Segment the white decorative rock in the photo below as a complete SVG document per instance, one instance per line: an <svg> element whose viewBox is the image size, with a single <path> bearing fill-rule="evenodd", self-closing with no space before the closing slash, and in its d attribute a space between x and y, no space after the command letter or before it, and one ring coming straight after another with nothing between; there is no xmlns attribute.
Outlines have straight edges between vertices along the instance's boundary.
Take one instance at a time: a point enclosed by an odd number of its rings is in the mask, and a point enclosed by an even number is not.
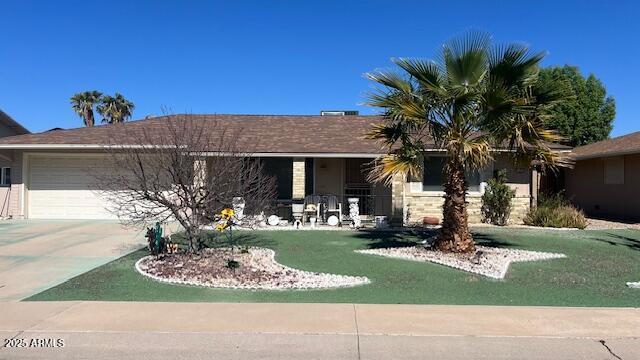
<svg viewBox="0 0 640 360"><path fill-rule="evenodd" d="M337 226L339 224L339 220L337 216L333 215L331 215L327 220L327 224L331 226Z"/></svg>
<svg viewBox="0 0 640 360"><path fill-rule="evenodd" d="M503 279L508 271L509 265L513 262L518 262L565 258L564 254L500 248L480 246L476 247L477 251L475 255L470 255L450 253L427 249L422 245L418 246L361 250L355 251L359 253L377 255L385 257L395 258L416 261L431 262L451 267L496 279Z"/></svg>
<svg viewBox="0 0 640 360"><path fill-rule="evenodd" d="M640 281L638 282L627 282L626 284L629 288L640 289Z"/></svg>
<svg viewBox="0 0 640 360"><path fill-rule="evenodd" d="M272 226L276 226L279 225L280 221L280 218L276 215L270 215L267 220L268 224Z"/></svg>

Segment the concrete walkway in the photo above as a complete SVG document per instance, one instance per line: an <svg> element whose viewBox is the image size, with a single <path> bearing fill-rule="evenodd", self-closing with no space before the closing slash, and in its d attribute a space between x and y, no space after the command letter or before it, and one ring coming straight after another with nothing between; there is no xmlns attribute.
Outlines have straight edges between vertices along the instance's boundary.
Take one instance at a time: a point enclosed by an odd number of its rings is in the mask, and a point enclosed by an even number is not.
<svg viewBox="0 0 640 360"><path fill-rule="evenodd" d="M35 339L61 339L65 346L60 348L27 347L0 349L0 359L85 359L334 359L640 359L640 309L454 306L330 304L235 304L201 303L77 302L8 302L0 304L0 330L5 338L29 344Z"/></svg>
<svg viewBox="0 0 640 360"><path fill-rule="evenodd" d="M18 300L49 288L121 256L144 245L144 233L124 228L115 222L105 221L56 221L16 220L14 221L0 221L0 301Z"/></svg>

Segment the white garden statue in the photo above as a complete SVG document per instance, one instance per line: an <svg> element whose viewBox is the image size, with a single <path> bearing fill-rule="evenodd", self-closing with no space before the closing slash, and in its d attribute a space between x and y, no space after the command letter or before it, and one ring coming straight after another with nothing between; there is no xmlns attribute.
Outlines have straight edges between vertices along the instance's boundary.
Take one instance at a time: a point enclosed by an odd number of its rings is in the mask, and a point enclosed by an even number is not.
<svg viewBox="0 0 640 360"><path fill-rule="evenodd" d="M236 219L241 220L244 218L244 211L246 203L242 197L234 197L232 200L232 206L235 213L235 215Z"/></svg>
<svg viewBox="0 0 640 360"><path fill-rule="evenodd" d="M353 198L348 198L349 208L349 216L351 220L351 222L350 227L355 228L360 228L362 224L361 225L361 220L359 212L359 198L355 197L351 197Z"/></svg>

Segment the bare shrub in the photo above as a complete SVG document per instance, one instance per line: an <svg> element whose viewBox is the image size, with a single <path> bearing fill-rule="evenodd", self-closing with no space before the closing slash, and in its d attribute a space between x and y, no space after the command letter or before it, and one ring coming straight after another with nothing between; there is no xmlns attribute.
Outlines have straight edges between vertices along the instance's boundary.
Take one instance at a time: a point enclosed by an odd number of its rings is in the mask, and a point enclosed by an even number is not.
<svg viewBox="0 0 640 360"><path fill-rule="evenodd" d="M138 126L134 123L111 125L110 145L106 147L107 157L104 165L108 171L93 172L97 187L109 204L109 209L125 224L143 226L156 221L177 221L184 229L190 250L195 250L204 225L216 221L221 210L233 206L233 198L242 198L245 203L245 214L259 214L272 205L276 195L275 179L265 174L260 161L238 147L239 132L234 133L228 132L216 122L194 115L176 115L148 120L146 126Z"/></svg>

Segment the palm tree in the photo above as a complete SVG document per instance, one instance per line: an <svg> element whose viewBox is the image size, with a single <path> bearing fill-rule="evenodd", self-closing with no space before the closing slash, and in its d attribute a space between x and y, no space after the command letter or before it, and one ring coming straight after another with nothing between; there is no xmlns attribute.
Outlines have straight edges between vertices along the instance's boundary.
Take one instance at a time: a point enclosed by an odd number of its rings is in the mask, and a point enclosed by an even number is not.
<svg viewBox="0 0 640 360"><path fill-rule="evenodd" d="M97 107L97 112L103 117L102 121L111 124L124 122L130 118L135 107L133 103L124 98L120 93L115 93L114 97L107 95L103 96L100 103Z"/></svg>
<svg viewBox="0 0 640 360"><path fill-rule="evenodd" d="M544 58L544 53L531 53L525 45L492 46L489 35L470 32L445 44L437 61L413 59L392 59L402 72L378 71L366 74L369 79L381 85L369 95L368 105L383 108L384 123L376 125L369 134L370 138L381 140L387 147L387 154L376 160L369 175L370 180L389 183L395 175L422 176L424 154L428 142L432 142L446 153L443 216L442 229L434 244L438 250L454 252L470 252L475 250L475 244L469 231L466 204L467 183L464 170L480 170L493 159L493 149L500 148L511 150L514 159L530 164L535 163L551 167L567 165L567 161L550 149L549 143L559 141L560 137L543 126L549 116L549 108L569 96L565 86L543 86L538 80L539 63Z"/></svg>
<svg viewBox="0 0 640 360"><path fill-rule="evenodd" d="M74 94L70 100L73 110L83 119L86 127L91 127L95 125L93 107L99 102L102 96L102 93L95 91L85 91L83 92Z"/></svg>

